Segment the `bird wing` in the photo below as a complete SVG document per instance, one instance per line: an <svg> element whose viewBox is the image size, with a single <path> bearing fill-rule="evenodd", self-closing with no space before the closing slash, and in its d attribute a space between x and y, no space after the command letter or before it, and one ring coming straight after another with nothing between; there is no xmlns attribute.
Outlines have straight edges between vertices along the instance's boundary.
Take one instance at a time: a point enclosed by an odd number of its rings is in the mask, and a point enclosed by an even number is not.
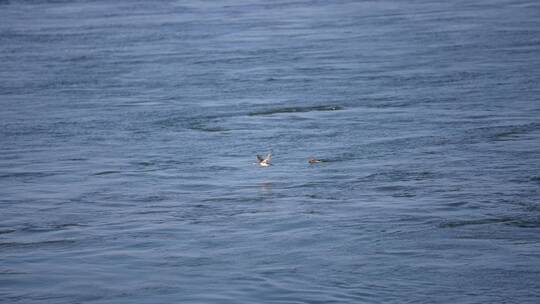
<svg viewBox="0 0 540 304"><path fill-rule="evenodd" d="M272 152L270 152L266 157L264 160L267 162L270 162L272 157Z"/></svg>
<svg viewBox="0 0 540 304"><path fill-rule="evenodd" d="M264 160L263 157L257 154L256 156L258 161L261 162Z"/></svg>

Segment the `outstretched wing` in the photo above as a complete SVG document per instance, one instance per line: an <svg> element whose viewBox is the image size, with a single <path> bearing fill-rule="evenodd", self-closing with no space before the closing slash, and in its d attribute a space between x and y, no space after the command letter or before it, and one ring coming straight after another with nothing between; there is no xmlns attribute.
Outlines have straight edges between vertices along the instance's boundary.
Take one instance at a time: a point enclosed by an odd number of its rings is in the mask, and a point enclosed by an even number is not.
<svg viewBox="0 0 540 304"><path fill-rule="evenodd" d="M271 160L272 156L272 152L270 152L266 157L264 160L269 163Z"/></svg>
<svg viewBox="0 0 540 304"><path fill-rule="evenodd" d="M264 160L263 157L257 154L256 156L258 161L261 162Z"/></svg>

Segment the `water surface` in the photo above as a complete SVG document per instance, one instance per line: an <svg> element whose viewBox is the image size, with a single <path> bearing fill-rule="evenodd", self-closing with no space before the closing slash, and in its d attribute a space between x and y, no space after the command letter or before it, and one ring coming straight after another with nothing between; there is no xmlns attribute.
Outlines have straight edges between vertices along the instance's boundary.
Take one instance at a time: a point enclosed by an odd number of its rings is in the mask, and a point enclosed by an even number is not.
<svg viewBox="0 0 540 304"><path fill-rule="evenodd" d="M540 5L535 1L513 0L441 1L42 1L0 1L0 302L19 303L537 303L540 296ZM254 164L256 153L274 152L274 166L262 169ZM325 160L313 166L306 162L311 156Z"/></svg>

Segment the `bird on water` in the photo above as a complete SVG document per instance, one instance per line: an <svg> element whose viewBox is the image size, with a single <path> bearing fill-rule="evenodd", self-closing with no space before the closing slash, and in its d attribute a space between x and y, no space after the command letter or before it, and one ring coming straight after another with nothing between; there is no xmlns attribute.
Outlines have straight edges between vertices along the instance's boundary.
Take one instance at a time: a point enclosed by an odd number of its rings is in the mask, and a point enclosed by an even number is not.
<svg viewBox="0 0 540 304"><path fill-rule="evenodd" d="M311 157L308 161L308 163L313 164L317 163L321 163L322 161L322 160Z"/></svg>
<svg viewBox="0 0 540 304"><path fill-rule="evenodd" d="M267 167L271 165L272 152L271 152L264 158L258 154L256 155L258 162L258 164L263 167Z"/></svg>

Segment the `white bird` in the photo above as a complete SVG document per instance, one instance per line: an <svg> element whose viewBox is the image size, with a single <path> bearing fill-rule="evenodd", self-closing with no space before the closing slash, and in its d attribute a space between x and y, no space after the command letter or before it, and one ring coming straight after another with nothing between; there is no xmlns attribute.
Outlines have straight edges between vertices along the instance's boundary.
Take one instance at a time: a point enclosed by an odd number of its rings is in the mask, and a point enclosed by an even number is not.
<svg viewBox="0 0 540 304"><path fill-rule="evenodd" d="M258 161L258 164L263 167L267 167L271 165L271 161L272 153L271 151L265 158L257 154L256 156Z"/></svg>

